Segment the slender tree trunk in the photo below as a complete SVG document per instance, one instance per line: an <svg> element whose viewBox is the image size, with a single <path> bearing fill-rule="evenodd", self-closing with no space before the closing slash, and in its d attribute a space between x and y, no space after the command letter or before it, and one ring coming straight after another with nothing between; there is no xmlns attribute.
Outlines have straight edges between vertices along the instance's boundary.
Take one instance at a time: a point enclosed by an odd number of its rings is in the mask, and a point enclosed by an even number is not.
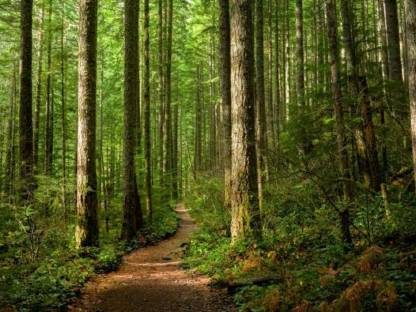
<svg viewBox="0 0 416 312"><path fill-rule="evenodd" d="M296 81L297 103L298 105L297 109L300 109L301 114L299 115L304 118L307 114L307 107L305 97L305 64L304 41L303 11L303 0L296 0L296 57L297 61L296 76ZM303 141L302 144L302 154L307 155L310 151L311 145L307 137L307 130L303 124L300 125L301 136Z"/></svg>
<svg viewBox="0 0 416 312"><path fill-rule="evenodd" d="M31 201L33 197L33 191L35 187L35 183L33 175L33 138L32 115L32 22L33 0L21 0L21 48L20 103L19 123L20 133L19 137L20 143L20 191L20 196L23 201Z"/></svg>
<svg viewBox="0 0 416 312"><path fill-rule="evenodd" d="M10 100L9 115L7 129L6 153L5 166L5 171L5 193L8 197L10 203L14 194L14 190L15 180L14 178L15 174L14 170L15 150L14 138L15 136L15 119L16 103L17 81L17 76L16 78L17 68L15 61L13 64L10 93Z"/></svg>
<svg viewBox="0 0 416 312"><path fill-rule="evenodd" d="M273 4L274 0L268 0L267 7L267 45L268 49L267 54L267 71L268 75L267 84L267 112L265 118L266 118L267 142L267 149L266 154L269 155L269 150L273 149L274 150L276 146L275 133L275 116L273 86L273 75L274 71L273 66L273 22L272 18L273 8Z"/></svg>
<svg viewBox="0 0 416 312"><path fill-rule="evenodd" d="M397 0L384 0L384 11L386 24L387 36L388 59L389 75L389 79L398 82L402 82L402 66L400 50L400 41L399 28L398 15Z"/></svg>
<svg viewBox="0 0 416 312"><path fill-rule="evenodd" d="M381 70L383 81L383 100L382 105L380 108L380 119L382 130L382 141L381 139L382 159L383 180L385 183L385 179L387 175L388 167L388 162L386 140L386 136L388 129L385 122L385 109L389 103L390 99L389 93L385 85L385 81L389 79L388 58L385 17L383 7L383 0L377 0L378 16L378 21L377 25L380 44L379 60L381 64Z"/></svg>
<svg viewBox="0 0 416 312"><path fill-rule="evenodd" d="M179 167L178 169L179 163L179 156L178 158L179 150L178 144L179 142L178 134L179 120L179 106L177 102L174 107L173 114L173 142L172 140L173 147L173 151L172 160L173 158L172 167L172 183L173 195L173 199L176 200L178 199L180 195L179 184L178 180L179 178Z"/></svg>
<svg viewBox="0 0 416 312"><path fill-rule="evenodd" d="M267 149L267 138L265 102L264 64L264 33L263 0L256 0L256 59L256 131L256 138L258 182L259 201L260 209L262 208L263 204L264 191L266 176L266 158L265 154Z"/></svg>
<svg viewBox="0 0 416 312"><path fill-rule="evenodd" d="M45 148L44 171L45 175L49 176L52 172L53 145L53 97L52 74L52 24L51 26L52 18L52 2L53 1L49 0L48 19L48 31L47 62L47 70L46 93L46 101L45 124Z"/></svg>
<svg viewBox="0 0 416 312"><path fill-rule="evenodd" d="M38 61L37 76L36 89L35 110L33 136L33 141L34 143L33 150L34 165L37 171L38 170L39 144L40 115L41 106L42 98L42 81L43 59L44 32L45 10L45 6L43 1L42 5L41 18L41 23L39 33L39 42Z"/></svg>
<svg viewBox="0 0 416 312"><path fill-rule="evenodd" d="M124 151L123 155L124 160L123 164L124 168L124 208L122 232L121 236L123 240L130 241L135 237L138 229L142 226L143 222L137 183L135 161L135 148L137 145L137 129L136 125L137 117L136 113L138 100L138 76L139 72L138 63L138 25L139 21L138 16L139 9L137 0L125 0L125 75L124 98Z"/></svg>
<svg viewBox="0 0 416 312"><path fill-rule="evenodd" d="M280 60L279 45L280 41L279 34L280 34L279 29L279 18L277 15L275 18L275 104L274 102L275 109L275 113L273 123L275 123L274 127L275 129L275 136L277 151L279 154L280 144L280 138L281 118L281 114L282 110L281 105L281 92L280 73L281 69L280 68ZM275 10L279 11L280 5L280 0L275 0Z"/></svg>
<svg viewBox="0 0 416 312"><path fill-rule="evenodd" d="M66 142L67 138L66 131L66 99L65 86L66 82L65 69L65 61L66 57L65 52L65 4L66 3L62 2L62 8L61 31L61 110L62 138L62 201L64 212L64 216L65 222L67 222L68 212L67 214L66 185L66 177L67 173L66 160L66 149L67 147Z"/></svg>
<svg viewBox="0 0 416 312"><path fill-rule="evenodd" d="M163 142L164 136L165 110L164 100L165 96L164 93L165 89L164 78L164 41L164 32L163 30L164 26L163 19L163 0L159 0L158 5L158 42L159 62L158 66L159 86L159 142L159 158L160 180L160 186L164 185L163 173L164 155L164 146Z"/></svg>
<svg viewBox="0 0 416 312"><path fill-rule="evenodd" d="M412 146L413 150L413 164L414 168L415 186L416 184L416 0L405 0L406 22L407 31L406 36L407 34L408 62L408 72L409 90L411 125Z"/></svg>
<svg viewBox="0 0 416 312"><path fill-rule="evenodd" d="M341 12L343 24L343 34L345 45L347 58L350 64L351 70L351 83L352 97L357 100L357 110L361 115L361 120L360 125L356 126L354 130L355 140L357 151L357 158L360 170L363 172L365 183L374 190L378 191L381 183L379 165L378 159L374 126L372 119L372 113L368 96L368 91L367 80L365 76L360 77L359 72L360 63L358 59L353 27L355 18L352 9L350 0L341 0Z"/></svg>
<svg viewBox="0 0 416 312"><path fill-rule="evenodd" d="M144 147L145 171L145 180L146 202L146 206L148 215L150 220L152 220L152 214L153 210L152 205L152 160L151 132L151 124L150 101L150 47L149 24L150 20L149 11L149 0L144 0L144 82L143 80L144 86Z"/></svg>
<svg viewBox="0 0 416 312"><path fill-rule="evenodd" d="M230 38L230 23L229 0L219 0L220 10L219 22L220 46L219 52L220 54L220 70L221 94L222 116L222 156L224 171L224 205L228 211L231 207L230 197L231 187L231 109L231 71Z"/></svg>
<svg viewBox="0 0 416 312"><path fill-rule="evenodd" d="M172 53L173 13L173 0L168 0L167 15L167 28L166 53L165 58L166 56L165 89L165 99L166 97L165 106L165 113L163 137L164 150L163 165L164 180L165 184L165 188L164 192L167 196L166 200L170 200L172 193L172 124L171 99L172 95L171 78L172 57Z"/></svg>
<svg viewBox="0 0 416 312"><path fill-rule="evenodd" d="M345 242L352 243L350 228L350 219L349 206L353 200L352 185L351 181L349 161L343 113L344 109L344 104L342 101L342 96L340 78L338 41L336 15L336 8L334 0L326 0L327 24L328 32L329 52L331 68L332 91L334 102L334 107L336 122L337 143L340 171L342 179L344 202L344 206L340 212L341 223L342 231Z"/></svg>
<svg viewBox="0 0 416 312"><path fill-rule="evenodd" d="M78 69L79 73L78 84L78 118L77 187L77 218L76 231L75 235L77 248L92 246L98 246L99 231L97 213L97 187L96 164L96 154L95 150L96 142L96 86L97 66L96 62L97 52L97 0L80 0L79 11L80 20L79 25L79 62Z"/></svg>
<svg viewBox="0 0 416 312"><path fill-rule="evenodd" d="M231 178L232 182L231 203L232 216L231 229L232 238L234 242L251 234L256 238L261 238L261 220L259 207L256 158L255 119L255 103L253 74L254 70L253 41L253 24L250 0L231 0L231 7L231 57L232 61L231 66L232 132L232 161Z"/></svg>
<svg viewBox="0 0 416 312"><path fill-rule="evenodd" d="M202 106L201 91L202 86L201 85L201 67L200 64L197 68L196 83L197 90L196 90L195 113L195 132L194 141L195 139L194 146L194 177L195 179L197 174L202 168L202 129L201 110Z"/></svg>
<svg viewBox="0 0 416 312"><path fill-rule="evenodd" d="M290 32L291 34L290 27L289 8L289 4L290 0L285 0L285 35L284 58L284 88L285 106L282 110L283 113L282 116L283 125L289 118L289 114L288 109L290 101L290 81L291 59L291 50L290 37L291 39Z"/></svg>

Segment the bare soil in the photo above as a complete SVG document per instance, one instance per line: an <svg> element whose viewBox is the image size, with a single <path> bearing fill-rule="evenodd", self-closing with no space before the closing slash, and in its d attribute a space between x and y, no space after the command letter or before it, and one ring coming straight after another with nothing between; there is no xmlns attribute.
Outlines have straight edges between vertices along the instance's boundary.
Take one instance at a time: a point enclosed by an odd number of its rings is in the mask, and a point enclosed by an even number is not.
<svg viewBox="0 0 416 312"><path fill-rule="evenodd" d="M202 311L207 312L236 311L230 298L224 290L209 288L209 278L182 269L181 264L184 248L189 241L191 235L197 228L183 205L179 204L176 210L181 220L179 229L174 236L156 245L140 249L124 257L119 270L109 274L98 276L87 283L82 292L80 299L69 307L69 311L107 311L115 312L119 311L128 312L132 311L149 312L168 312Z"/></svg>

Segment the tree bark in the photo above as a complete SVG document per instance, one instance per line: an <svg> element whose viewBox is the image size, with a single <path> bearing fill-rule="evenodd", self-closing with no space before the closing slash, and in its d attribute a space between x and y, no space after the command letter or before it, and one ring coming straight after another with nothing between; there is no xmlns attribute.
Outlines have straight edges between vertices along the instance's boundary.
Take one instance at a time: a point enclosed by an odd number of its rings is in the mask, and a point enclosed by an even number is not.
<svg viewBox="0 0 416 312"><path fill-rule="evenodd" d="M230 43L230 23L229 0L219 0L220 10L219 22L220 46L220 70L221 94L222 116L222 156L224 172L224 205L228 211L231 207L230 199L231 185L230 173L231 169L231 66Z"/></svg>
<svg viewBox="0 0 416 312"><path fill-rule="evenodd" d="M16 98L17 86L17 69L16 62L14 62L13 65L11 80L10 97L10 103L8 120L7 131L6 151L5 168L5 185L4 189L5 193L8 197L9 202L11 202L14 194L15 176L15 124L16 104L17 96Z"/></svg>
<svg viewBox="0 0 416 312"><path fill-rule="evenodd" d="M77 248L92 246L98 246L99 231L97 213L97 187L96 164L96 89L97 65L96 61L97 47L97 0L80 0L79 11L80 20L79 23L79 43L78 112L77 165L77 220L75 237Z"/></svg>
<svg viewBox="0 0 416 312"><path fill-rule="evenodd" d="M62 201L64 212L64 217L66 223L68 214L67 212L66 185L67 172L66 159L66 151L67 147L66 140L67 142L66 125L66 97L65 86L66 82L65 69L65 61L66 57L65 52L65 2L62 2L61 32L61 94L61 113L62 135Z"/></svg>
<svg viewBox="0 0 416 312"><path fill-rule="evenodd" d="M372 113L368 96L368 91L367 80L365 76L360 77L359 72L360 63L357 54L356 43L354 37L354 31L353 27L355 18L351 6L350 0L341 0L341 12L343 24L343 34L347 58L351 69L351 85L352 97L357 100L357 112L361 117L359 125L355 126L354 132L357 151L358 164L360 169L363 173L365 182L372 190L379 191L381 182L374 126L372 119Z"/></svg>
<svg viewBox="0 0 416 312"><path fill-rule="evenodd" d="M406 22L407 31L406 33L407 37L408 61L408 70L409 92L410 107L411 127L412 144L413 156L413 161L415 184L416 186L416 0L405 0Z"/></svg>
<svg viewBox="0 0 416 312"><path fill-rule="evenodd" d="M267 171L266 170L266 160L265 153L267 149L267 136L266 121L265 98L264 66L264 27L263 0L256 0L256 56L255 58L256 62L256 128L256 138L258 181L259 202L260 210L263 205L264 190Z"/></svg>
<svg viewBox="0 0 416 312"><path fill-rule="evenodd" d="M20 148L20 198L25 202L33 200L33 191L35 187L35 183L33 175L33 136L32 113L32 22L33 0L21 0L21 19L20 23L21 31L21 49L20 102L19 124L20 132L19 136Z"/></svg>
<svg viewBox="0 0 416 312"><path fill-rule="evenodd" d="M139 98L138 91L138 76L139 72L138 63L138 11L139 13L138 1L134 0L125 0L125 19L124 23L125 29L125 47L124 51L125 69L124 73L125 77L124 88L124 150L123 154L124 178L124 198L123 221L121 239L128 241L134 239L138 229L142 226L143 222L139 195L137 187L137 182L135 162L135 148L137 145L137 129L136 125L137 117L136 111Z"/></svg>
<svg viewBox="0 0 416 312"><path fill-rule="evenodd" d="M304 125L305 119L307 115L307 107L305 97L305 63L304 42L303 9L303 0L296 0L296 57L297 61L296 76L296 83L297 101L298 107L296 108L300 110L300 115L302 118L302 124L299 125L301 133L302 145L302 151L303 155L307 155L311 149L311 143L307 137L307 130Z"/></svg>
<svg viewBox="0 0 416 312"><path fill-rule="evenodd" d="M151 160L152 156L151 152L152 148L151 143L151 124L150 101L150 49L149 24L150 20L149 11L149 0L144 0L144 82L143 80L144 86L143 90L144 92L144 148L145 170L145 180L146 202L146 207L148 215L150 220L152 220L152 214L153 210L152 205L152 164Z"/></svg>
<svg viewBox="0 0 416 312"><path fill-rule="evenodd" d="M158 66L159 86L158 85L159 93L159 160L160 186L163 187L164 183L163 171L164 157L164 146L163 142L164 138L165 109L164 98L165 100L164 68L164 34L163 27L164 29L163 16L163 0L159 0L158 3L158 51L159 53L158 58L159 62Z"/></svg>
<svg viewBox="0 0 416 312"><path fill-rule="evenodd" d="M389 73L389 79L398 82L402 82L402 66L400 50L400 42L399 27L397 5L397 0L384 0L384 10L386 25L388 57Z"/></svg>
<svg viewBox="0 0 416 312"><path fill-rule="evenodd" d="M258 197L258 193L255 139L255 103L253 74L254 70L253 41L253 23L251 9L251 0L231 0L231 16L231 71L232 139L232 161L231 178L232 182L231 205L232 214L231 233L233 242L252 234L257 239L261 237L261 221Z"/></svg>
<svg viewBox="0 0 416 312"><path fill-rule="evenodd" d="M166 98L164 111L165 113L163 137L164 151L163 164L164 184L165 188L164 192L166 195L166 200L170 200L172 193L172 124L171 99L172 93L171 79L172 69L172 46L173 24L173 0L168 0L167 15L167 28L166 53L165 58L166 56L165 87L165 94Z"/></svg>
<svg viewBox="0 0 416 312"><path fill-rule="evenodd" d="M42 5L40 30L39 31L39 42L38 61L37 76L36 87L35 110L34 118L33 140L34 145L33 150L34 165L37 171L39 166L38 162L39 154L39 138L40 118L40 114L42 98L42 81L43 59L44 32L45 10L45 6L43 1Z"/></svg>
<svg viewBox="0 0 416 312"><path fill-rule="evenodd" d="M47 68L46 91L45 124L45 148L44 171L45 175L47 176L51 175L52 171L53 149L53 97L52 74L52 10L52 2L53 1L49 0L48 17L48 29L47 62Z"/></svg>
<svg viewBox="0 0 416 312"><path fill-rule="evenodd" d="M342 232L346 243L352 243L350 228L349 206L353 200L352 186L351 179L347 143L345 134L344 115L343 117L344 104L342 100L339 65L339 54L336 15L336 9L334 0L326 0L327 24L330 63L331 68L332 91L334 102L334 107L336 123L337 142L339 163L340 172L342 179L344 208L340 212Z"/></svg>

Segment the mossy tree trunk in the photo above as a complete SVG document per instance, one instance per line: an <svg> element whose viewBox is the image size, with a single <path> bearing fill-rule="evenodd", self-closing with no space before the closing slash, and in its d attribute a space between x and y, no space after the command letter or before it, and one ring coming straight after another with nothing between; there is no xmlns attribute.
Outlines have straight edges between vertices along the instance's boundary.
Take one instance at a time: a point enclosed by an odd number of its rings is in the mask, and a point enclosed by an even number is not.
<svg viewBox="0 0 416 312"><path fill-rule="evenodd" d="M231 7L231 92L232 140L232 156L231 179L232 183L231 202L232 217L231 228L232 239L234 242L245 237L253 235L256 239L261 237L261 222L258 197L256 154L255 111L254 80L253 82L254 66L253 21L250 0L231 0Z"/></svg>
<svg viewBox="0 0 416 312"><path fill-rule="evenodd" d="M96 154L95 150L96 146L96 93L97 63L96 59L97 53L97 0L80 0L79 9L79 43L78 112L77 160L77 218L76 231L75 235L77 248L92 246L98 246L99 229L98 227L97 208L98 204L97 195Z"/></svg>

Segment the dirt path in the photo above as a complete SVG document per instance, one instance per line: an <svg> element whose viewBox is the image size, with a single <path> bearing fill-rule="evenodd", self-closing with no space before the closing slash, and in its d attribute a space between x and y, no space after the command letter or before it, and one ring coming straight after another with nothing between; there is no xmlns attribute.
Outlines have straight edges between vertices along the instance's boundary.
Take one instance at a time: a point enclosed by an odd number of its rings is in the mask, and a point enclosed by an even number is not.
<svg viewBox="0 0 416 312"><path fill-rule="evenodd" d="M208 312L235 311L232 305L231 300L222 290L212 289L208 286L209 278L193 274L180 268L183 247L196 227L183 205L178 205L177 211L181 219L180 227L175 236L156 245L140 249L124 257L122 264L118 271L105 275L99 276L88 283L84 289L80 300L69 307L69 311L105 311L112 312L119 311L128 312L132 311L149 312L164 312L201 311Z"/></svg>

